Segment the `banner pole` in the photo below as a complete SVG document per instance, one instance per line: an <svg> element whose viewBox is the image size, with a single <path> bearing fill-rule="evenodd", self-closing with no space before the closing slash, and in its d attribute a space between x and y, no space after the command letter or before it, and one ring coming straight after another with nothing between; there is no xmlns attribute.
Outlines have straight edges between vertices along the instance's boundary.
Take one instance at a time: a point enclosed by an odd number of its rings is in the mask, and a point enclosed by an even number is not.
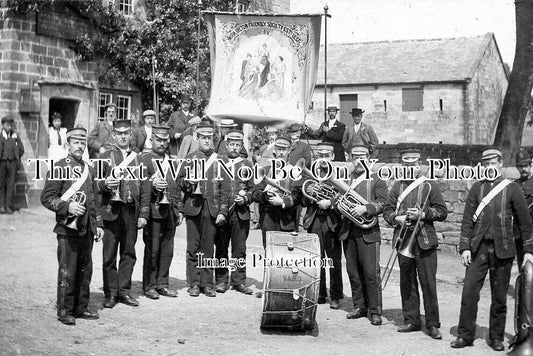
<svg viewBox="0 0 533 356"><path fill-rule="evenodd" d="M327 113L327 21L328 17L332 17L328 13L328 9L327 2L324 8L324 122L326 123L328 122Z"/></svg>
<svg viewBox="0 0 533 356"><path fill-rule="evenodd" d="M196 79L196 99L197 111L200 104L199 91L199 81L200 73L199 69L200 63L200 43L201 21L201 11L202 1L198 0L198 18L197 39L197 58ZM197 115L200 115L199 111Z"/></svg>

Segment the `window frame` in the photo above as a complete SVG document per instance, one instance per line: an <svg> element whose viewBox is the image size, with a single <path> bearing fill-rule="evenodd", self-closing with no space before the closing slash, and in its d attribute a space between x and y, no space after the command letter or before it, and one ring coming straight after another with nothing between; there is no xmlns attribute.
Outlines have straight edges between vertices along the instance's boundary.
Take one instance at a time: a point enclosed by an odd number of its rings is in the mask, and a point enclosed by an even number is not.
<svg viewBox="0 0 533 356"><path fill-rule="evenodd" d="M116 0L117 8L124 16L132 16L135 10L135 0ZM129 12L127 13L125 12L125 8L131 8ZM122 6L122 10L121 8Z"/></svg>
<svg viewBox="0 0 533 356"><path fill-rule="evenodd" d="M116 102L117 108L117 120L125 120L130 119L131 113L131 106L132 96L130 95L126 95L116 94L117 98ZM127 108L120 106L120 100L122 99L127 99L128 103ZM121 117L120 112L124 110L125 108L126 110L126 115L125 117Z"/></svg>
<svg viewBox="0 0 533 356"><path fill-rule="evenodd" d="M413 112L424 111L424 87L402 87L402 112ZM410 93L411 96L406 98L406 93ZM418 93L418 96L413 95L413 93ZM416 104L415 106L415 101L417 101Z"/></svg>
<svg viewBox="0 0 533 356"><path fill-rule="evenodd" d="M105 107L111 103L113 102L113 93L107 92L99 92L98 101L98 118L99 120L103 120L106 118L105 113ZM102 96L108 97L110 101L105 101L105 102L102 106L101 101Z"/></svg>

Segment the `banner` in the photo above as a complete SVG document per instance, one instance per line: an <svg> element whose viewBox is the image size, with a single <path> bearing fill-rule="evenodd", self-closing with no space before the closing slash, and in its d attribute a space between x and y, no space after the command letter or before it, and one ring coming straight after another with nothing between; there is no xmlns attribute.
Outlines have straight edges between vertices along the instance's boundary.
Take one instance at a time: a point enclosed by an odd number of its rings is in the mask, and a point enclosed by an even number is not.
<svg viewBox="0 0 533 356"><path fill-rule="evenodd" d="M226 117L241 122L268 124L278 124L282 122L303 122L311 100L316 80L320 40L321 15L234 14L215 12L205 12L210 39L212 84L209 104L206 110L207 115L217 121Z"/></svg>

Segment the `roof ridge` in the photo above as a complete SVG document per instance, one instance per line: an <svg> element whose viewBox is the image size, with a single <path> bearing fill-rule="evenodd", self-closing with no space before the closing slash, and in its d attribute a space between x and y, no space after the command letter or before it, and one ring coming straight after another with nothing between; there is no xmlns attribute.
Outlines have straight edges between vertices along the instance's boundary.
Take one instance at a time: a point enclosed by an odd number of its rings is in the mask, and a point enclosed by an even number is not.
<svg viewBox="0 0 533 356"><path fill-rule="evenodd" d="M422 38L418 39L412 39L390 40L377 41L359 42L347 42L329 43L328 46L337 45L348 45L371 44L382 44L395 43L418 42L427 42L438 41L451 40L468 39L481 38L485 37L488 33L485 33L481 35L471 36L445 37L439 38L432 38L426 39ZM321 48L325 45L321 44Z"/></svg>

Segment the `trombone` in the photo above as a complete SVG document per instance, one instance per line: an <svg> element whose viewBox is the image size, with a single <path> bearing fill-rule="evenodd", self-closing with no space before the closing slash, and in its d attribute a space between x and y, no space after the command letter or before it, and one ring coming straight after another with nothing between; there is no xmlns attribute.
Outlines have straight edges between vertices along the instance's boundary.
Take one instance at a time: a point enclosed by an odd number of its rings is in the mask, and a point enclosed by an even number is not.
<svg viewBox="0 0 533 356"><path fill-rule="evenodd" d="M381 277L383 283L382 290L385 289L391 276L393 267L397 259L399 254L407 258L416 258L413 253L416 241L416 237L421 227L422 221L422 213L426 208L429 201L429 197L431 193L432 185L428 182L424 182L422 189L427 185L428 187L428 191L418 217L414 226L413 226L411 221L406 218L405 223L402 224L396 240L393 247L386 266ZM410 231L411 235L406 239L407 235ZM415 207L419 208L418 203Z"/></svg>

